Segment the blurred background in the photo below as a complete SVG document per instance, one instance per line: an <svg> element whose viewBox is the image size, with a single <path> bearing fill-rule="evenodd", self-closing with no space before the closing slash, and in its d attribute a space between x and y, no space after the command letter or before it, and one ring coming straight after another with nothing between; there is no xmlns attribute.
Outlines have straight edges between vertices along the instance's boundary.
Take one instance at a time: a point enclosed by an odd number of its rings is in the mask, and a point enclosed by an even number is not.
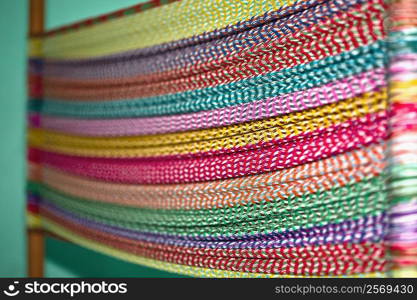
<svg viewBox="0 0 417 300"><path fill-rule="evenodd" d="M28 0L0 0L0 7L0 277L26 277L26 241L25 218L25 115L26 93L26 45L28 6ZM173 274L126 263L65 242L46 238L46 257L45 276L50 277L180 277ZM131 0L46 0L46 29L50 29L89 17L98 15L146 1Z"/></svg>

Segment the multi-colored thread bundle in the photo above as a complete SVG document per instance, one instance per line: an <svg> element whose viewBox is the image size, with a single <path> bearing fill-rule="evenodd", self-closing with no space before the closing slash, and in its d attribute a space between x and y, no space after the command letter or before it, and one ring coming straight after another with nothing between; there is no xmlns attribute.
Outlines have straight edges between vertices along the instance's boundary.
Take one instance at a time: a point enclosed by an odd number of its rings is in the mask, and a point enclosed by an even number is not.
<svg viewBox="0 0 417 300"><path fill-rule="evenodd" d="M403 0L392 3L389 41L390 53L389 82L392 116L390 120L391 133L388 160L388 165L390 177L388 182L390 206L390 228L388 238L390 243L393 267L401 270L400 276L415 276L417 261L417 1L407 0Z"/></svg>
<svg viewBox="0 0 417 300"><path fill-rule="evenodd" d="M416 94L416 22L417 3L413 0L404 0L387 3L383 0L223 1L184 0L180 1L154 1L47 33L31 41L29 79L30 84L28 148L29 169L28 204L30 226L39 226L78 244L136 263L194 276L235 277L354 276L416 275L416 241Z"/></svg>

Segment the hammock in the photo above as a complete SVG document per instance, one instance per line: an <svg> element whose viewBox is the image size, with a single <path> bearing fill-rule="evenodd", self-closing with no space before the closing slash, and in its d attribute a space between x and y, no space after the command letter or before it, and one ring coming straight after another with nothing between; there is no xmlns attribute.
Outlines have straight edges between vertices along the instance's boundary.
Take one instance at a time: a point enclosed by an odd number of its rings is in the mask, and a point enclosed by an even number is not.
<svg viewBox="0 0 417 300"><path fill-rule="evenodd" d="M142 4L44 33L30 38L28 122L28 179L27 190L29 227L44 229L74 243L131 262L172 272L200 277L356 277L417 276L417 0L282 0L248 1L160 0Z"/></svg>

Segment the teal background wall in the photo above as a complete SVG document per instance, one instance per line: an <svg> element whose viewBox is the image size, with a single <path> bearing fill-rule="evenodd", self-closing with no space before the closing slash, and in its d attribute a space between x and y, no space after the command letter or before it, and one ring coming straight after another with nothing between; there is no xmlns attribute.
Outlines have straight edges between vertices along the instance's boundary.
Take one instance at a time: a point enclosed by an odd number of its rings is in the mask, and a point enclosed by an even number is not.
<svg viewBox="0 0 417 300"><path fill-rule="evenodd" d="M27 15L26 2L22 0L0 0L0 7L0 276L24 276L25 269L24 210L24 179L25 175L24 156L24 107L26 95L25 83L26 61L26 23Z"/></svg>
<svg viewBox="0 0 417 300"><path fill-rule="evenodd" d="M25 177L25 114L26 92L26 56L27 6L27 0L0 0L0 277L22 277L26 275L25 205L24 187ZM177 275L131 264L64 242L48 238L46 242L46 277L180 277ZM139 3L145 1L133 0L46 0L46 28L51 28Z"/></svg>

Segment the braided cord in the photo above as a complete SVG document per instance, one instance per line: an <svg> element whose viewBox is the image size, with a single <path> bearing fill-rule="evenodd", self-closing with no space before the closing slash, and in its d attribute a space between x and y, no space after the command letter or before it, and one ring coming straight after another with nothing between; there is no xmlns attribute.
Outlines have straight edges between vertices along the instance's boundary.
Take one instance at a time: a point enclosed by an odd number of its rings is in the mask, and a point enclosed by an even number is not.
<svg viewBox="0 0 417 300"><path fill-rule="evenodd" d="M235 277L369 276L384 275L387 270L409 270L417 262L414 217L417 207L415 201L417 170L415 153L417 140L415 54L417 50L413 20L414 0L400 0L394 4L399 10L390 15L385 0L326 0L234 1L168 0L170 4L151 8L137 6L108 15L91 25L86 22L49 33L31 41L31 58L29 64L28 143L29 179L27 187L27 204L30 225L49 230L77 243L129 261L189 275ZM387 15L393 22L388 28Z"/></svg>
<svg viewBox="0 0 417 300"><path fill-rule="evenodd" d="M367 4L371 1L359 0L328 0L316 5L311 1L305 1L304 5L312 4L304 9L293 6L286 7L281 13L281 17L262 24L262 26L254 26L254 19L250 28L245 28L233 34L229 33L222 36L212 37L206 41L202 40L198 43L192 41L193 38L187 39L143 49L136 50L93 59L69 60L45 60L43 74L45 78L54 77L71 79L84 78L94 78L98 79L128 77L136 74L161 72L174 69L178 69L205 62L232 54L237 54L240 50L249 48L261 43L265 43L302 30L306 30L313 25L327 20L336 16L341 12L345 12L357 7L362 4ZM193 39L202 38L201 34ZM270 14L278 14L277 10Z"/></svg>
<svg viewBox="0 0 417 300"><path fill-rule="evenodd" d="M135 255L128 252L119 250L85 238L57 224L46 219L42 220L43 226L49 230L62 236L69 240L86 247L131 262L159 269L173 272L198 277L223 277L234 278L251 277L260 278L264 277L269 278L281 277L286 277L285 275L254 273L249 273L221 270L210 268L203 268L191 266L180 265L173 263L164 262ZM379 277L386 276L384 272L373 272L375 273L361 274L355 275L360 277ZM294 275L287 275L289 277L294 277ZM305 275L301 275L301 277L306 277ZM343 274L342 277L346 277Z"/></svg>
<svg viewBox="0 0 417 300"><path fill-rule="evenodd" d="M90 201L86 199L80 199L61 194L49 188L42 186L36 188L44 198L56 200L63 199L59 206L78 211L100 216L111 219L123 221L137 222L167 226L204 226L227 225L233 222L248 222L263 217L271 217L271 215L284 215L290 212L294 213L298 211L302 213L308 210L312 210L318 206L330 206L335 205L339 198L343 198L345 194L354 193L360 193L367 194L376 193L379 189L384 189L383 182L379 177L374 178L365 179L357 183L351 183L341 187L334 187L334 190L324 191L320 191L317 193L305 194L300 197L288 197L285 202L278 200L243 206L239 206L220 208L205 210L164 210L160 209L156 210L141 208L126 207L118 205Z"/></svg>
<svg viewBox="0 0 417 300"><path fill-rule="evenodd" d="M383 6L378 10L375 4L371 2L372 11L362 7L358 12L352 11L329 23L320 24L312 27L309 31L298 32L272 42L268 42L245 49L234 55L229 55L223 59L216 59L204 64L194 64L184 69L141 75L118 80L110 79L98 80L88 79L76 80L45 78L43 82L45 98L54 98L84 100L107 99L107 100L124 98L145 97L181 92L230 83L239 80L261 75L321 59L325 57L354 49L359 46L368 44L380 39L385 35L381 21L384 10ZM341 41L329 39L330 35L341 35ZM319 50L305 53L304 47ZM351 32L356 28L361 28L361 32ZM362 11L366 12L362 17ZM368 26L362 26L364 22Z"/></svg>
<svg viewBox="0 0 417 300"><path fill-rule="evenodd" d="M219 152L218 155L186 157L188 156L167 156L156 159L150 158L121 159L80 157L70 156L44 151L33 148L29 150L29 158L67 171L76 174L104 180L131 183L170 183L195 182L231 178L262 173L292 167L324 158L378 142L386 138L387 118L385 111L374 115L367 115L362 118L350 121L308 134L299 134L296 139L291 138L278 140L277 143L259 143L259 147L251 146L233 149L228 153ZM290 155L297 152L296 156Z"/></svg>
<svg viewBox="0 0 417 300"><path fill-rule="evenodd" d="M417 105L417 24L415 20L417 16L417 1L401 0L392 4L393 10L390 16L391 30L388 38L390 63L389 68L389 73L390 98L392 114L390 121L391 140L390 141L388 167L390 177L388 182L390 210L389 208L390 226L387 236L392 264L392 269L397 271L398 276L405 277L415 276L417 269L417 203L416 199L417 191L416 187L417 175L417 126L416 121Z"/></svg>
<svg viewBox="0 0 417 300"><path fill-rule="evenodd" d="M34 113L29 115L29 123L34 129L39 127L68 134L87 136L123 136L156 134L187 131L225 126L268 118L294 112L301 111L336 102L341 100L355 97L361 94L377 90L385 85L385 70L381 68L355 75L317 87L259 101L212 110L194 113L146 118L102 119L97 120L91 119L84 119L62 118Z"/></svg>
<svg viewBox="0 0 417 300"><path fill-rule="evenodd" d="M257 209L260 216L253 215L249 213L241 215L242 220L234 220L233 217L228 221L229 216L224 216L225 220L221 219L212 224L208 222L212 220L207 216L202 216L202 221L196 216L185 219L182 224L181 219L185 217L181 214L174 217L172 223L158 219L148 223L145 216L138 215L140 209L130 208L128 211L137 213L129 218L125 210L118 218L115 209L107 212L104 205L101 210L95 211L90 207L88 210L74 207L75 203L70 201L70 197L44 190L41 191L42 200L59 206L86 218L112 225L120 225L127 228L149 232L163 232L191 236L215 237L228 236L240 236L248 234L265 234L273 232L282 232L283 230L296 229L300 226L307 227L317 224L321 225L342 220L346 218L358 217L367 214L378 213L386 209L383 187L381 183L369 191L361 190L364 186L364 181L350 186L341 187L334 191L324 192L320 195L312 194L305 196L304 201L318 201L320 205L314 204L310 207L291 209L291 215L274 207L275 202L271 202ZM263 217L262 212L267 207L269 212ZM256 206L250 207L242 207L256 211ZM327 197L331 199L329 204L324 203ZM88 203L78 202L79 206ZM203 222L189 223L197 220ZM163 215L155 216L163 219ZM237 206L236 210L243 209ZM217 218L222 217L221 213Z"/></svg>
<svg viewBox="0 0 417 300"><path fill-rule="evenodd" d="M29 101L29 110L41 112L48 115L55 115L85 118L108 118L137 117L195 112L203 110L208 110L251 102L281 95L321 85L375 68L384 66L385 56L385 42L377 42L371 45L358 48L352 51L329 57L311 63L253 78L215 87L181 93L131 100L126 100L99 102L81 102L49 100L39 101Z"/></svg>
<svg viewBox="0 0 417 300"><path fill-rule="evenodd" d="M349 250L345 251L343 245L337 245L333 248L324 246L320 249L283 249L284 252L297 253L289 258L282 258L276 255L277 251L266 251L259 257L234 257L235 251L231 256L228 250L221 250L223 255L217 256L195 253L190 248L182 249L175 248L151 249L152 245L146 244L145 248L139 243L134 243L130 240L110 236L99 231L95 231L90 229L82 230L82 227L57 219L48 214L48 217L59 224L63 224L72 230L79 232L83 235L91 239L134 254L158 259L158 260L174 262L186 265L194 265L202 267L211 267L215 266L217 269L239 271L282 274L287 274L298 275L303 274L316 275L335 275L361 273L385 269L384 252L381 244L374 247L349 245ZM252 251L245 251L245 256L251 256ZM306 257L296 257L304 252ZM374 251L372 257L368 256L370 251ZM264 257L267 252L269 258ZM224 254L229 255L224 258ZM314 257L310 256L314 253ZM325 257L321 256L325 253Z"/></svg>
<svg viewBox="0 0 417 300"><path fill-rule="evenodd" d="M192 184L170 185L130 185L96 181L71 175L48 167L43 167L41 176L31 175L32 180L41 180L46 184L63 192L75 196L99 201L144 207L174 209L198 209L239 205L246 205L263 201L270 201L289 197L315 191L322 188L329 189L335 184L341 186L353 180L359 181L368 176L376 176L380 174L385 164L383 160L386 148L385 143L368 147L292 168L274 172L220 181L205 182ZM242 197L248 190L253 192L259 189L267 191L264 195L260 194L259 197Z"/></svg>

